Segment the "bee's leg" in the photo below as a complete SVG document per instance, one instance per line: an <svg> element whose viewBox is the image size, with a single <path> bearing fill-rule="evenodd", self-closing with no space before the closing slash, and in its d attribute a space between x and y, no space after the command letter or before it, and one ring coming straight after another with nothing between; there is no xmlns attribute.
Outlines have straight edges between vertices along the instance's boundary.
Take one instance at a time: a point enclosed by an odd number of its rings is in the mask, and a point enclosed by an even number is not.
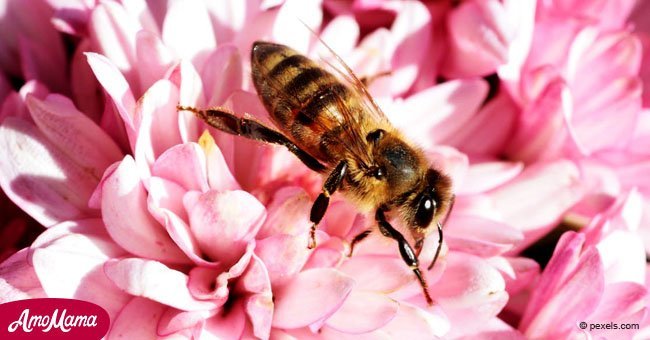
<svg viewBox="0 0 650 340"><path fill-rule="evenodd" d="M348 252L348 257L351 257L353 253L354 248L356 244L366 238L371 232L371 231L372 230L368 229L355 236L351 242L350 247L349 254Z"/></svg>
<svg viewBox="0 0 650 340"><path fill-rule="evenodd" d="M422 288L426 301L430 305L434 302L429 294L427 284L419 268L419 262L415 253L402 234L391 226L386 219L384 214L384 210L380 208L376 212L375 218L378 223L379 230L384 236L389 237L397 241L400 254L403 260L414 272Z"/></svg>
<svg viewBox="0 0 650 340"><path fill-rule="evenodd" d="M255 140L284 146L302 161L306 166L315 171L322 172L327 168L319 162L319 161L292 142L285 136L279 132L262 124L254 119L246 118L240 118L225 109L217 108L202 110L192 107L178 105L177 109L191 111L211 126L221 131Z"/></svg>
<svg viewBox="0 0 650 340"><path fill-rule="evenodd" d="M338 189L347 172L347 164L345 161L341 161L332 171L326 179L321 192L312 206L310 214L310 221L313 223L310 232L310 238L308 246L309 249L313 249L316 245L315 236L316 227L320 222L328 208L330 196Z"/></svg>

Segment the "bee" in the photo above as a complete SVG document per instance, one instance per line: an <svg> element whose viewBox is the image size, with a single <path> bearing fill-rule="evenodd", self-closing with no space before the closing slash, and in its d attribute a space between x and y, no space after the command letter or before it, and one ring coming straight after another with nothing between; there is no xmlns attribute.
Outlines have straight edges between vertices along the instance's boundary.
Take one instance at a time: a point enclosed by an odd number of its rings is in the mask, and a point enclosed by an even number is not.
<svg viewBox="0 0 650 340"><path fill-rule="evenodd" d="M428 269L432 268L439 255L442 242L442 226L453 204L452 183L449 177L429 164L423 152L403 136L388 120L370 95L365 85L340 58L330 49L342 69L336 69L339 78L309 58L286 46L274 43L258 41L253 44L251 55L252 79L258 95L277 128L273 129L249 117L238 117L224 108L201 109L179 105L178 109L191 111L208 124L221 131L268 143L283 145L308 167L324 176L322 191L313 203L310 213L311 226L308 247L316 247L315 232L328 207L331 195L339 190L363 211L374 211L374 217L381 234L396 241L402 259L414 272L422 288L427 302L432 305L426 282L419 267L418 257L425 238L435 224L439 234L439 243L434 257ZM385 214L390 212L396 212L407 227L415 243L413 248L403 235L389 223ZM351 240L350 255L356 243L368 236L372 230L366 230Z"/></svg>

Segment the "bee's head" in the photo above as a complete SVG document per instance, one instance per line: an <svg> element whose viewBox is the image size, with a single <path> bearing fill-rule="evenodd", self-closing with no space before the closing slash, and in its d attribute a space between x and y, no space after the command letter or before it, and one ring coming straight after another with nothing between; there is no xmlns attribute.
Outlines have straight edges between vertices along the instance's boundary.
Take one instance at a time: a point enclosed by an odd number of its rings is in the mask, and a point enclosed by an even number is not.
<svg viewBox="0 0 650 340"><path fill-rule="evenodd" d="M440 220L449 210L452 198L451 187L451 179L447 176L434 169L428 169L424 179L420 181L418 185L401 207L402 213L409 227L420 234L424 234L428 233L429 227L434 220Z"/></svg>

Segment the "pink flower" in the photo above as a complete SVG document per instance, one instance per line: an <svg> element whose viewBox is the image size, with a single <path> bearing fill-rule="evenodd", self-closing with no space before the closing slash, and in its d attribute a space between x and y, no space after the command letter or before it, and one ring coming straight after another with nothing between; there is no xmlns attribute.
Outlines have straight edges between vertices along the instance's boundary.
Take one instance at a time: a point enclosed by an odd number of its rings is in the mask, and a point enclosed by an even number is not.
<svg viewBox="0 0 650 340"><path fill-rule="evenodd" d="M576 322L646 323L647 287L644 247L650 250L647 176L650 121L643 99L647 53L642 8L623 1L623 9L609 16L617 1L552 2L472 0L460 2L304 1L217 2L73 1L32 1L43 9L32 16L21 16L22 3L10 2L0 24L10 25L0 39L6 53L0 52L0 185L7 198L47 229L26 249L19 250L13 241L0 266L0 302L42 297L76 298L94 302L107 310L112 321L108 337L251 338L559 338L583 335ZM332 61L332 55L316 37L323 39L362 77L392 71L370 83L369 90L394 125L421 147L431 163L452 177L456 204L445 226L445 239L436 267L424 273L434 304L429 306L411 269L400 259L395 242L375 231L348 256L351 238L376 223L337 193L316 233L318 248L307 249L311 207L323 180L283 148L263 145L210 128L189 111L177 111L178 104L200 107L222 106L272 125L250 79L250 48L254 40L268 40L288 45L316 60ZM577 229L561 236L551 260L525 257L526 249L568 223ZM425 242L419 258L422 269L432 261L439 240L435 231ZM8 236L18 235L21 220L4 223ZM636 334L611 331L589 335L616 337ZM17 30L33 20L41 22L32 32ZM44 58L40 46L52 49L52 58ZM62 31L70 54L61 53ZM405 228L398 218L391 220L396 227Z"/></svg>
<svg viewBox="0 0 650 340"><path fill-rule="evenodd" d="M647 303L647 290L644 284L645 263L642 244L633 232L638 228L641 205L640 196L632 192L628 196L618 201L607 212L597 216L587 228L585 234L565 233L558 243L552 258L532 293L519 327L528 338L561 338L576 337L580 334L588 334L592 336L617 337L624 333L630 338L637 330L595 330L583 331L577 327L576 321L583 321L589 323L638 323L645 318Z"/></svg>

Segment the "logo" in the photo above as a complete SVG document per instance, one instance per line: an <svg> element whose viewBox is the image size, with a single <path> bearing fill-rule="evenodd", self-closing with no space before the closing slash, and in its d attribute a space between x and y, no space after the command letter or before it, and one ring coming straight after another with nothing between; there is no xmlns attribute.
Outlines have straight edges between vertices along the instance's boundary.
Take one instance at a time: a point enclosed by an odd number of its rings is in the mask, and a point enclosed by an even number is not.
<svg viewBox="0 0 650 340"><path fill-rule="evenodd" d="M100 339L107 333L110 323L108 313L102 307L87 301L69 299L49 298L14 301L0 305L0 338L5 339Z"/></svg>

